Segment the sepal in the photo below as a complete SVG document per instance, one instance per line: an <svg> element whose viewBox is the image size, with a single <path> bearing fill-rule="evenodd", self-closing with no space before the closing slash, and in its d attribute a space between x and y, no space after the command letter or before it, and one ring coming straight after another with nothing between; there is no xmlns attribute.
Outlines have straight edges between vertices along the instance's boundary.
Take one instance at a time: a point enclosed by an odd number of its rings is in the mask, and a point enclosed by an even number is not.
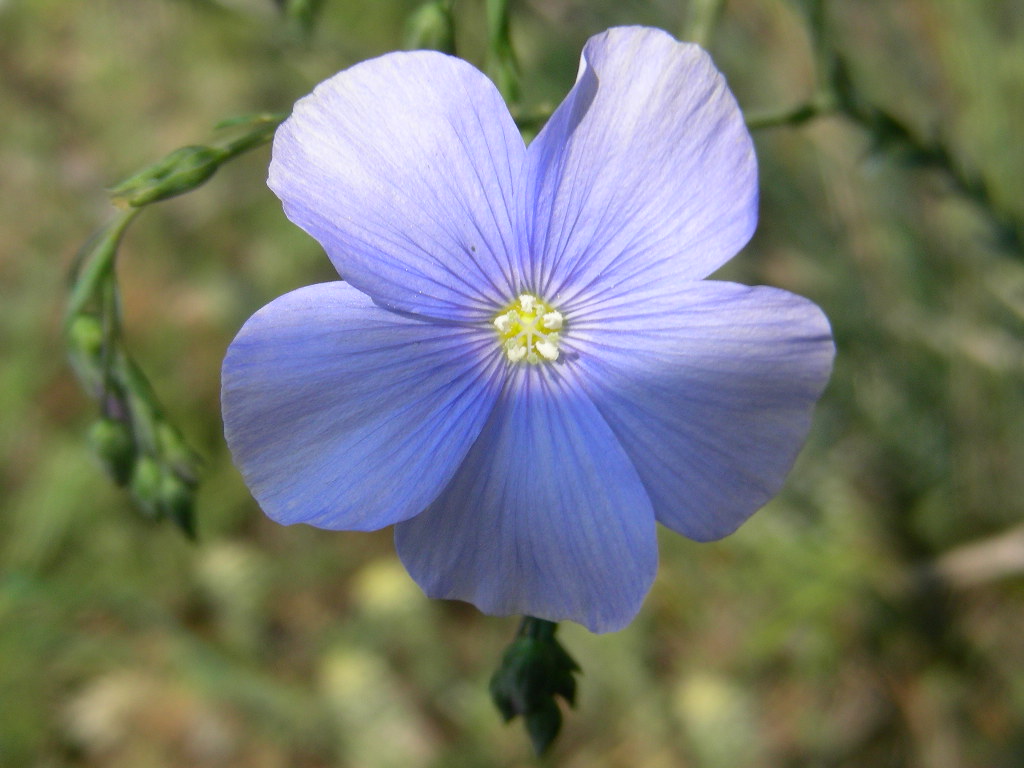
<svg viewBox="0 0 1024 768"><path fill-rule="evenodd" d="M581 671L578 665L555 638L556 623L525 616L516 638L507 648L499 668L490 679L490 691L494 704L507 722L521 715L536 755L543 754L553 742L561 728L562 716L556 697L561 697L571 706L575 705L576 691L575 675Z"/></svg>

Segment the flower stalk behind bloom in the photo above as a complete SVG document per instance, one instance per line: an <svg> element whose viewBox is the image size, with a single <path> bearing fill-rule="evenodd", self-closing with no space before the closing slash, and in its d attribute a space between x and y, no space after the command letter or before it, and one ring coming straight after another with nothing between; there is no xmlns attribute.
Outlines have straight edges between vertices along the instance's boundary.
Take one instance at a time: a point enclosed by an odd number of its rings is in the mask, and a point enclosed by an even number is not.
<svg viewBox="0 0 1024 768"><path fill-rule="evenodd" d="M248 485L266 513L277 521L363 531L393 525L400 558L428 595L469 601L488 613L577 621L598 632L622 628L637 613L657 570L656 522L699 541L728 535L779 490L809 428L812 409L828 378L834 352L827 320L815 304L783 290L704 280L747 242L757 222L757 177L753 146L734 98L704 51L649 28L616 28L588 41L574 88L527 150L491 81L465 62L434 52L395 53L359 64L324 82L298 104L276 135L269 182L291 219L319 241L345 281L312 286L285 295L255 313L232 343L224 363L223 402L227 441Z"/></svg>

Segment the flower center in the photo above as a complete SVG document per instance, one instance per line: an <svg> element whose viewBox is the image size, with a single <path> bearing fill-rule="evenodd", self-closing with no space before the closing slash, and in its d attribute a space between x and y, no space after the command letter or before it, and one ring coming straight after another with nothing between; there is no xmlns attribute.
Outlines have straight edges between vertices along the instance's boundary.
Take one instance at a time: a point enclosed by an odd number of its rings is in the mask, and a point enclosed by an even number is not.
<svg viewBox="0 0 1024 768"><path fill-rule="evenodd" d="M498 332L501 343L509 361L536 364L542 361L554 361L558 359L559 353L560 332L564 321L562 314L534 295L524 293L495 317L493 323Z"/></svg>

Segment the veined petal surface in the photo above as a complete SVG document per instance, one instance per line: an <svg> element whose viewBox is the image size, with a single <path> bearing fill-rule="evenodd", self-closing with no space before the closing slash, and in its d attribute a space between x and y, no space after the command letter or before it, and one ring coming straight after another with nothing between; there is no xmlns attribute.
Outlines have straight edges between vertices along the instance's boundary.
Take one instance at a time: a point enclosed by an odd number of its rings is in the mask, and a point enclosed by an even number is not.
<svg viewBox="0 0 1024 768"><path fill-rule="evenodd" d="M680 282L704 278L744 246L755 228L757 213L757 171L752 142L734 98L707 54L696 45L678 42L661 30L633 27L612 29L590 39L583 52L580 73L573 89L529 148L524 182L517 198L525 226L521 250L526 286L549 300L567 304L605 293L623 293L656 284L671 292Z"/></svg>
<svg viewBox="0 0 1024 768"><path fill-rule="evenodd" d="M392 53L354 66L325 81L296 104L292 116L276 131L268 184L281 199L287 216L319 241L344 279L385 306L444 319L477 320L514 295L511 260L515 247L511 217L514 179L518 179L525 154L524 143L498 91L484 75L464 61L434 51Z"/></svg>
<svg viewBox="0 0 1024 768"><path fill-rule="evenodd" d="M813 406L828 380L834 352L829 325L821 310L809 300L777 289L703 280L660 302L626 302L605 306L573 327L569 354L575 354L585 388L636 467L652 501L659 522L695 540L713 540L729 534L779 491L810 427Z"/></svg>
<svg viewBox="0 0 1024 768"><path fill-rule="evenodd" d="M249 488L267 515L280 523L305 523L329 529L373 530L419 514L445 488L485 423L499 392L493 338L480 330L424 321L386 310L349 285L338 282L304 287L278 298L251 317L230 346L223 365L222 406L227 442Z"/></svg>
<svg viewBox="0 0 1024 768"><path fill-rule="evenodd" d="M570 619L600 633L624 627L636 614L652 582L657 566L655 519L650 502L634 468L602 418L568 370L557 371L553 365L515 368L491 417L452 482L424 514L396 526L396 547L405 567L430 597L467 600L489 615L525 614L556 621Z"/></svg>

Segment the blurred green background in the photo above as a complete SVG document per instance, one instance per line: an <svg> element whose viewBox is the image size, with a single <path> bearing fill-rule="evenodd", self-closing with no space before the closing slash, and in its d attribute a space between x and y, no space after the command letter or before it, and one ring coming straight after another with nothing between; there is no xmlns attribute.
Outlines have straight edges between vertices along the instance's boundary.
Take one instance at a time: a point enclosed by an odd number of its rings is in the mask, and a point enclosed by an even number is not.
<svg viewBox="0 0 1024 768"><path fill-rule="evenodd" d="M318 81L359 60L400 47L413 0L327 0L310 42L283 23L271 0L0 0L0 507L0 766L493 767L533 764L522 730L501 725L485 686L517 620L485 618L468 606L427 601L397 563L389 530L367 535L278 527L261 515L226 456L218 413L218 366L227 344L248 315L275 295L334 275L316 243L287 222L265 184L266 148L231 163L201 190L146 210L129 232L119 261L129 342L173 416L206 459L196 545L170 526L146 523L102 473L83 441L95 407L81 394L64 360L59 330L69 263L79 244L113 213L103 188L179 146L206 140L214 123L233 114L286 109ZM763 203L760 231L723 276L782 287L815 299L833 319L839 358L811 437L783 493L731 538L706 546L663 534L661 571L639 618L623 632L600 637L566 625L560 636L584 668L579 701L549 759L550 764L595 767L875 766L1012 768L1024 764L1024 275L1020 238L1024 207L1024 6L1020 0L864 0L826 3L828 27L862 99L897 119L924 142L944 146L961 177L980 185L988 210L961 195L942 168L923 167L843 115L757 132ZM730 0L708 45L749 113L801 104L816 90L813 48L799 1ZM513 4L512 37L522 64L524 106L556 102L571 85L584 39L616 23L652 23L682 36L698 8L685 0L525 0ZM486 50L482 0L457 1L460 53L480 65Z"/></svg>

